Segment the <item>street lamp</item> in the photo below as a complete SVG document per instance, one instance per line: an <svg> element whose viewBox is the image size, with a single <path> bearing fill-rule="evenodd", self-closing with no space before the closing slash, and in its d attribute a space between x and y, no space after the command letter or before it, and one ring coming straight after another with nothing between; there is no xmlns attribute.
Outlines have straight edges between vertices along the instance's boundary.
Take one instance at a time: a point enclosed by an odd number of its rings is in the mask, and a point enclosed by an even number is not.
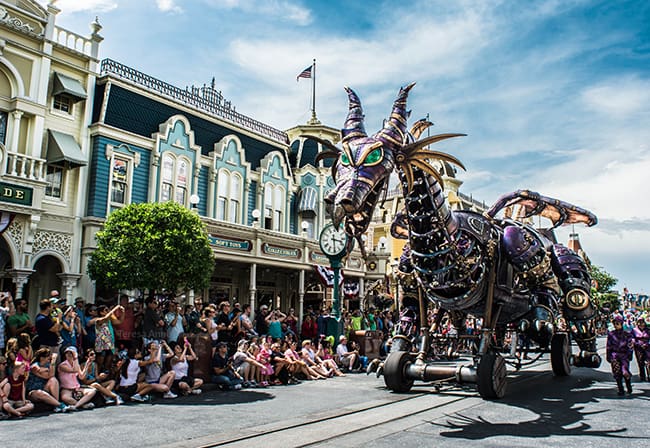
<svg viewBox="0 0 650 448"><path fill-rule="evenodd" d="M254 227L258 227L259 225L259 219L261 215L261 213L259 209L255 209L251 212L251 216L253 217L253 225Z"/></svg>
<svg viewBox="0 0 650 448"><path fill-rule="evenodd" d="M196 194L192 194L189 199L190 205L192 210L195 211L200 201L200 197Z"/></svg>

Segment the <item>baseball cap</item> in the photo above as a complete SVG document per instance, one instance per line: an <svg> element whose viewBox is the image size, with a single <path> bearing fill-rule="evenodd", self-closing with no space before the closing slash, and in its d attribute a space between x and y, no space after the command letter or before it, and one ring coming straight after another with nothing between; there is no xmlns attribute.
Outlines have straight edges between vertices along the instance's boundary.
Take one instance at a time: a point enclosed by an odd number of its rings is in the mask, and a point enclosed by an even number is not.
<svg viewBox="0 0 650 448"><path fill-rule="evenodd" d="M219 348L225 346L226 348L228 344L225 342L218 342L216 346L216 348Z"/></svg>
<svg viewBox="0 0 650 448"><path fill-rule="evenodd" d="M340 335L339 340L340 341L346 340L348 339L344 336L346 335Z"/></svg>

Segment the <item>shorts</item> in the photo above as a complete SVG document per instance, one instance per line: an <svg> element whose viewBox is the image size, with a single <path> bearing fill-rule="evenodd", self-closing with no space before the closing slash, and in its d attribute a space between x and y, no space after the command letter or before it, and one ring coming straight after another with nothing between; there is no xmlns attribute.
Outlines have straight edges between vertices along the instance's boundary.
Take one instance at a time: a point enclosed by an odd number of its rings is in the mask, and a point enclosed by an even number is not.
<svg viewBox="0 0 650 448"><path fill-rule="evenodd" d="M113 351L109 349L105 350L104 350L96 352L96 356L101 356L106 357L110 355L113 355Z"/></svg>
<svg viewBox="0 0 650 448"><path fill-rule="evenodd" d="M173 382L172 387L172 391L177 392L175 391L180 391L180 390L179 386L181 382L188 384L190 388L193 387L195 380L193 377L185 376L180 379L176 380L176 378Z"/></svg>
<svg viewBox="0 0 650 448"><path fill-rule="evenodd" d="M118 385L117 392L130 396L135 395L137 391L137 383L132 385L126 386L119 386Z"/></svg>

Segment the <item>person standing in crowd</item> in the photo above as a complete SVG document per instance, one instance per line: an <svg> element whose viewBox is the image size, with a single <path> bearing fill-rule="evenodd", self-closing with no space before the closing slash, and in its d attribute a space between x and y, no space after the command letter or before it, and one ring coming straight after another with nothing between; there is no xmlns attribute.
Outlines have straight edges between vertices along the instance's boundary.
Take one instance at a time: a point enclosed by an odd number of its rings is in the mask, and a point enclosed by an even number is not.
<svg viewBox="0 0 650 448"><path fill-rule="evenodd" d="M120 304L109 310L105 304L98 307L98 317L94 319L96 336L95 341L95 348L97 368L99 372L109 372L112 366L113 356L115 349L115 339L113 325L119 323L119 319L116 315L116 313L123 310Z"/></svg>
<svg viewBox="0 0 650 448"><path fill-rule="evenodd" d="M38 341L41 348L45 347L50 349L52 353L59 353L59 334L61 326L57 319L53 320L51 316L53 305L49 299L42 299L39 305L40 311L35 320L35 326L38 337Z"/></svg>
<svg viewBox="0 0 650 448"><path fill-rule="evenodd" d="M205 331L205 329L201 323L201 319L203 307L202 298L203 297L199 296L194 299L194 304L191 310L185 313L185 317L187 324L187 328L189 333L197 334Z"/></svg>
<svg viewBox="0 0 650 448"><path fill-rule="evenodd" d="M216 319L217 328L218 332L218 341L227 343L230 346L232 343L232 334L233 326L232 322L229 317L230 309L230 303L226 301L222 301L219 305L219 313Z"/></svg>
<svg viewBox="0 0 650 448"><path fill-rule="evenodd" d="M118 320L114 325L116 345L118 350L127 349L132 346L135 335L135 313L133 308L133 304L129 302L129 297L125 294L121 294L119 298L119 304L123 309L116 311L116 316Z"/></svg>
<svg viewBox="0 0 650 448"><path fill-rule="evenodd" d="M640 317L637 320L637 324L632 331L632 335L634 338L634 350L639 370L640 381L646 381L650 380L650 331L647 326L645 319L646 318Z"/></svg>
<svg viewBox="0 0 650 448"><path fill-rule="evenodd" d="M84 328L85 332L83 340L83 346L84 352L90 349L94 350L95 346L96 334L94 322L97 317L97 306L93 304L89 304L86 308L84 323Z"/></svg>
<svg viewBox="0 0 650 448"><path fill-rule="evenodd" d="M176 299L171 299L168 303L167 313L165 315L167 337L166 338L167 342L177 342L180 335L184 333L184 326L186 323L184 315L179 312L179 305Z"/></svg>
<svg viewBox="0 0 650 448"><path fill-rule="evenodd" d="M152 341L160 341L165 340L166 336L165 323L162 317L158 311L158 300L154 297L148 297L145 302L146 308L144 314L142 329L143 331L143 341L145 346Z"/></svg>
<svg viewBox="0 0 650 448"><path fill-rule="evenodd" d="M15 313L7 318L8 333L10 337L16 337L18 334L25 333L33 334L33 325L30 317L28 313L28 303L26 299L22 299L15 301Z"/></svg>
<svg viewBox="0 0 650 448"><path fill-rule="evenodd" d="M275 340L282 339L282 323L286 317L278 308L267 315L266 319L268 326L268 335L272 337L274 341Z"/></svg>
<svg viewBox="0 0 650 448"><path fill-rule="evenodd" d="M6 335L7 319L15 313L15 309L12 297L10 293L6 293L2 292L0 295L0 354L4 354L6 342Z"/></svg>
<svg viewBox="0 0 650 448"><path fill-rule="evenodd" d="M290 330L296 335L298 334L298 318L295 314L295 310L294 308L290 308L284 321L287 325Z"/></svg>
<svg viewBox="0 0 650 448"><path fill-rule="evenodd" d="M269 313L269 309L267 305L262 305L256 315L254 319L255 323L255 330L260 337L265 337L268 333L268 323L266 319Z"/></svg>
<svg viewBox="0 0 650 448"><path fill-rule="evenodd" d="M83 297L77 297L75 300L75 312L78 317L77 324L77 347L78 351L84 352L84 339L86 335L85 322L86 324L86 317L85 302Z"/></svg>
<svg viewBox="0 0 650 448"><path fill-rule="evenodd" d="M307 313L304 318L303 322L301 326L301 332L300 334L302 339L317 340L319 335L318 331L318 327L312 315Z"/></svg>
<svg viewBox="0 0 650 448"><path fill-rule="evenodd" d="M61 349L65 349L69 346L73 346L77 347L78 329L79 328L78 321L79 318L72 306L68 306L61 317L61 331L60 331L62 343Z"/></svg>
<svg viewBox="0 0 650 448"><path fill-rule="evenodd" d="M623 329L623 324L624 318L617 314L613 319L614 330L608 331L606 347L606 359L611 365L612 373L616 381L618 388L618 395L624 395L623 380L624 378L627 388L628 395L632 393L631 376L629 368L629 362L633 353L634 341L633 336L628 332Z"/></svg>
<svg viewBox="0 0 650 448"><path fill-rule="evenodd" d="M253 324L250 318L251 308L251 304L244 304L242 312L240 316L240 326L241 330L245 333L245 337L248 338L258 335L254 328Z"/></svg>

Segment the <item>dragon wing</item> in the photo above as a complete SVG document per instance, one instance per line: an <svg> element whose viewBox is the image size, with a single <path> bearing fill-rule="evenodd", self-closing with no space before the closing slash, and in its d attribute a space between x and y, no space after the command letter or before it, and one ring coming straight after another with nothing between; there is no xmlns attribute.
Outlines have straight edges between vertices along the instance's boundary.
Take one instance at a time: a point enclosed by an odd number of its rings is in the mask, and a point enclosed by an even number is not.
<svg viewBox="0 0 650 448"><path fill-rule="evenodd" d="M597 218L594 214L587 210L560 200L544 196L538 193L527 190L519 190L504 195L499 198L485 214L490 218L494 218L498 212L504 209L510 209L517 204L520 208L523 218L539 215L551 220L554 228L567 224L583 223L589 226L597 225Z"/></svg>

